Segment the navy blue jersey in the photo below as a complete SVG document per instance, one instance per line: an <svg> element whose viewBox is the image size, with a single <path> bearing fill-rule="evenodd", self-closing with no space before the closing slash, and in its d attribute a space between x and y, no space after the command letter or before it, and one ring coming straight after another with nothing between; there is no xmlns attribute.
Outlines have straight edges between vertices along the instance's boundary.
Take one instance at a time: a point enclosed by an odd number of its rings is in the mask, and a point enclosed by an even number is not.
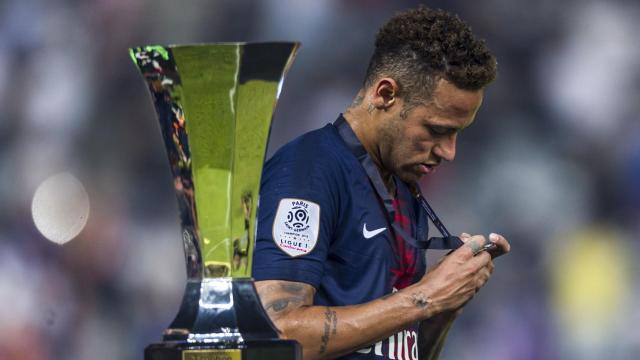
<svg viewBox="0 0 640 360"><path fill-rule="evenodd" d="M389 214L374 187L362 162L362 156L367 156L346 122L341 118L337 121L342 123L341 132L332 124L305 134L282 147L265 165L262 176L256 242L253 260L253 276L255 280L283 280L308 283L317 290L314 300L315 305L339 306L365 303L395 291L399 283L405 286L420 279L426 270L424 251L407 244L400 245L390 223L397 215ZM417 325L412 327L383 341L344 357L344 359L417 359ZM394 205L404 204L399 211L406 220L403 227L415 236L415 218L419 207L406 186L396 179L398 201ZM343 137L345 131L355 145L346 143Z"/></svg>

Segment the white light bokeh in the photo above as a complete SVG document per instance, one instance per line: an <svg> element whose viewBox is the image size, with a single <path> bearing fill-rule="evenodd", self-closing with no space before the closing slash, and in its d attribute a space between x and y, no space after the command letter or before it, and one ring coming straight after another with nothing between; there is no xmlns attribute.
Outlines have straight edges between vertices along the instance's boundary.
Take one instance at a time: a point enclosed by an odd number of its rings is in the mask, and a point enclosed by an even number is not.
<svg viewBox="0 0 640 360"><path fill-rule="evenodd" d="M82 183L70 173L64 172L51 176L41 183L34 194L32 202L32 216L36 227L44 237L53 242L61 245L75 238L82 230L87 222L90 208L88 195Z"/></svg>

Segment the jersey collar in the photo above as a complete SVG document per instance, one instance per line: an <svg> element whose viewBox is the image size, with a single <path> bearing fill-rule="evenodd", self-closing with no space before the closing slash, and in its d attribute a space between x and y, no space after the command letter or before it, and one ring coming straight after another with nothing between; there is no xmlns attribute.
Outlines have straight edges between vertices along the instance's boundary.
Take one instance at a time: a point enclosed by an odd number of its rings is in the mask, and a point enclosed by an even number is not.
<svg viewBox="0 0 640 360"><path fill-rule="evenodd" d="M394 219L395 215L395 211L392 204L393 199L387 189L375 164L358 138L341 113L338 118L333 124L336 128L341 137L353 154L362 165L370 180L377 194L381 200L390 218Z"/></svg>

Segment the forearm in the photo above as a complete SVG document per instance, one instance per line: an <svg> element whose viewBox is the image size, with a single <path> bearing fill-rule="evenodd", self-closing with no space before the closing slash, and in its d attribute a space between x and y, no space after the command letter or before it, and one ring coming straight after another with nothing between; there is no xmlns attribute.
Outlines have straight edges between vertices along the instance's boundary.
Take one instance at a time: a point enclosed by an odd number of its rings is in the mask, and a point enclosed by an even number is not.
<svg viewBox="0 0 640 360"><path fill-rule="evenodd" d="M282 332L285 338L291 338L300 342L303 347L304 359L330 359L359 350L368 345L392 335L429 315L426 302L409 291L401 291L387 297L359 305L339 307L309 306L303 306L293 309L282 316L271 316L276 325Z"/></svg>
<svg viewBox="0 0 640 360"><path fill-rule="evenodd" d="M442 349L449 331L456 317L455 312L446 312L422 321L420 325L418 342L419 356L419 360L434 360L439 358Z"/></svg>
<svg viewBox="0 0 640 360"><path fill-rule="evenodd" d="M463 246L426 274L420 281L389 296L363 304L343 307L322 307L313 305L315 288L307 283L279 280L267 280L255 282L262 303L269 316L285 338L295 339L302 344L304 359L321 359L332 358L356 351L405 329L414 324L452 309L457 309L464 305L489 278L492 266L490 255L486 252L474 256L473 249L469 246ZM424 334L427 340L432 338L433 344L425 344L425 349L435 349L424 354L437 354L446 333L446 323L436 327L442 330Z"/></svg>

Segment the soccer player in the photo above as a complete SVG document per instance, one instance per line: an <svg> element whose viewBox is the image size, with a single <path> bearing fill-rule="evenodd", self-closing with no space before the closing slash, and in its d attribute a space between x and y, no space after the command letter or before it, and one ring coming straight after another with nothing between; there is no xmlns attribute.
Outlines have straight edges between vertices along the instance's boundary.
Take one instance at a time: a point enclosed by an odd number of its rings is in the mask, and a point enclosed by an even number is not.
<svg viewBox="0 0 640 360"><path fill-rule="evenodd" d="M420 192L415 182L434 170L441 162L454 160L458 132L471 125L482 101L484 87L495 79L496 61L483 42L475 38L468 26L456 16L444 11L422 7L397 14L380 29L363 86L350 106L334 123L303 135L282 147L266 164L263 172L253 273L263 306L283 337L297 340L302 344L304 359L433 359L438 357L448 330L460 311L489 278L494 268L492 258L509 252L510 246L502 235L461 235L463 245L451 253L425 275L425 249L415 245L427 236L426 216L415 197ZM488 242L496 245L492 251L481 251Z"/></svg>

